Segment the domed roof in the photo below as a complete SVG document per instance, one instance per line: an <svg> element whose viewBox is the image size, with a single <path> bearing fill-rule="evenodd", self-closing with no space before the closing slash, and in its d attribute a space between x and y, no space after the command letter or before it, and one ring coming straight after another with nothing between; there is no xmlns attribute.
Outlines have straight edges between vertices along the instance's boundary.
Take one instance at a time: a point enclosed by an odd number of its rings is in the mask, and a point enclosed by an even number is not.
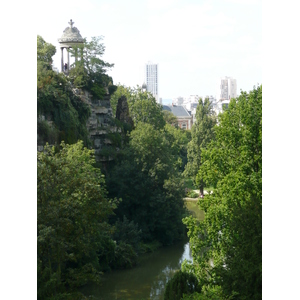
<svg viewBox="0 0 300 300"><path fill-rule="evenodd" d="M146 89L147 87L148 86L144 83L143 82L142 89Z"/></svg>
<svg viewBox="0 0 300 300"><path fill-rule="evenodd" d="M84 40L80 34L79 30L75 27L73 27L74 22L72 22L72 18L69 23L70 25L70 27L67 27L63 32L62 38L58 39L59 43L69 43L67 42L83 43L84 41Z"/></svg>

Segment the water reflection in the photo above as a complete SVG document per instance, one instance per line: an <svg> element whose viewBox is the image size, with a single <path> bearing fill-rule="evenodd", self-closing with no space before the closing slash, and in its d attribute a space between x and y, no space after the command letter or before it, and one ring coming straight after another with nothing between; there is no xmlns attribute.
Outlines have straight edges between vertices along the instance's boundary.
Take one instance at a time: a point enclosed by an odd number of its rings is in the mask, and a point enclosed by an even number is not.
<svg viewBox="0 0 300 300"><path fill-rule="evenodd" d="M184 259L192 260L189 243L185 242L182 242L178 244L170 247L165 247L151 254L143 255L140 259L138 266L133 269L127 270L115 271L110 274L106 274L103 279L103 283L101 287L97 287L93 286L85 289L83 292L88 295L94 295L97 299L106 300L118 299L119 300L130 300L128 299L137 300L145 299L158 300L163 299L163 295L166 283L173 275L175 271L179 269Z"/></svg>

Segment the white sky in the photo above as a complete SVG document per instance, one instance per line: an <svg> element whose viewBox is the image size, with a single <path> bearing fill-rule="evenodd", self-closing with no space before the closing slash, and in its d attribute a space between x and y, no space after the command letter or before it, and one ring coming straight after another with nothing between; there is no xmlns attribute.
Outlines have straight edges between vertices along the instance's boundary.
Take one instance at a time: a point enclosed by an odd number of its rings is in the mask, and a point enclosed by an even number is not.
<svg viewBox="0 0 300 300"><path fill-rule="evenodd" d="M57 53L54 58L54 65L60 69L60 52L57 39L60 38L70 19L75 22L73 26L77 27L83 37L104 36L103 44L107 47L103 59L115 65L109 73L112 77L115 84L119 83L130 86L142 85L144 64L149 61L159 64L159 96L164 99L171 99L178 96L198 95L203 96L216 94L216 86L219 78L223 76L230 76L237 79L238 93L241 89L247 91L251 90L258 83L262 83L261 52L262 26L262 6L261 1L251 0L222 0L218 1L200 0L137 0L123 1L119 0L101 1L87 0L83 1L75 0L69 0L59 1L55 0L45 5L38 4L38 12L35 16L37 24L37 34L41 35L44 39L57 47Z"/></svg>

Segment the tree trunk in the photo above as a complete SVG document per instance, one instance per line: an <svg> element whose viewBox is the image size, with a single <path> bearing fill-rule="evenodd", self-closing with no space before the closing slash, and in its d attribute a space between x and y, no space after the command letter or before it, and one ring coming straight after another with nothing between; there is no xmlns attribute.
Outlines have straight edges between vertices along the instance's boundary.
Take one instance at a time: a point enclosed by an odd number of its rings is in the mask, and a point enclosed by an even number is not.
<svg viewBox="0 0 300 300"><path fill-rule="evenodd" d="M202 178L200 184L199 190L200 188L200 195L203 195L204 197L204 184Z"/></svg>
<svg viewBox="0 0 300 300"><path fill-rule="evenodd" d="M204 195L204 188L202 184L200 187L200 194Z"/></svg>

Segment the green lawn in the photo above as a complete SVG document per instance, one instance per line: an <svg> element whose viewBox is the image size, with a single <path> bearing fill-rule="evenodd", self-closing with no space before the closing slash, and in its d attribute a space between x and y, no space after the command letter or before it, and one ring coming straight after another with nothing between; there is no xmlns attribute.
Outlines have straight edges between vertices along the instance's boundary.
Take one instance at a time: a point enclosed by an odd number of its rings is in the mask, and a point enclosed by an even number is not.
<svg viewBox="0 0 300 300"><path fill-rule="evenodd" d="M200 221L204 220L204 212L201 210L199 208L196 201L187 201L189 200L185 201L185 204L189 212L196 218Z"/></svg>

